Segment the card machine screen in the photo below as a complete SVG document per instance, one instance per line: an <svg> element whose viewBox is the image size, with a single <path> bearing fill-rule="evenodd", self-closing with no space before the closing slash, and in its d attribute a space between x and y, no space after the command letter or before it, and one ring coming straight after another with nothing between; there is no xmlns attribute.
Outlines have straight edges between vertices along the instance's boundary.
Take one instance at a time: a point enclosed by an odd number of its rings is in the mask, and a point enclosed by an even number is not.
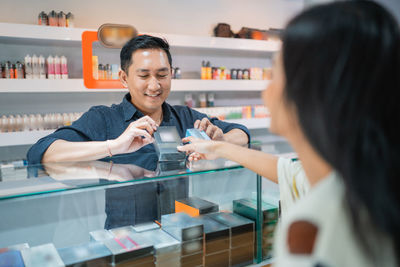
<svg viewBox="0 0 400 267"><path fill-rule="evenodd" d="M171 132L163 131L161 132L160 133L160 137L162 142L174 142L176 141L175 138L174 134Z"/></svg>
<svg viewBox="0 0 400 267"><path fill-rule="evenodd" d="M156 132L154 132L155 143L154 144L160 161L178 161L186 159L186 154L177 150L177 146L182 145L181 139L175 126L162 126L158 127Z"/></svg>

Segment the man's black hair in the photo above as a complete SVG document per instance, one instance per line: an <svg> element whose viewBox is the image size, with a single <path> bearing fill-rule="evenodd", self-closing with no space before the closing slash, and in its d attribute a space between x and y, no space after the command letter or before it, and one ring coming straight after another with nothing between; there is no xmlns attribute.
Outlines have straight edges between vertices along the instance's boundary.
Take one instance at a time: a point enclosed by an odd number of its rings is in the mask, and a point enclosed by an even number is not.
<svg viewBox="0 0 400 267"><path fill-rule="evenodd" d="M136 51L140 49L159 49L164 51L167 55L170 66L172 67L172 58L169 49L169 45L167 41L161 38L153 36L147 35L141 35L131 39L131 40L127 42L121 50L120 54L120 58L121 68L123 70L128 74L128 69L132 62L132 54Z"/></svg>

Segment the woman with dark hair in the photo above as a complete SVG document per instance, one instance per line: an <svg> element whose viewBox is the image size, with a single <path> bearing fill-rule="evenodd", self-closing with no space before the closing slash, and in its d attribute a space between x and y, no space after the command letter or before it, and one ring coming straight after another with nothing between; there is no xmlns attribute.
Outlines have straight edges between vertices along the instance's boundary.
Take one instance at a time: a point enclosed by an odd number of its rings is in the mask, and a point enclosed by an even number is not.
<svg viewBox="0 0 400 267"><path fill-rule="evenodd" d="M289 22L282 38L283 44L281 53L276 57L273 80L262 96L271 114L271 131L287 138L298 155L310 186L310 191L282 215L282 220L276 239L276 266L398 266L400 251L400 197L395 188L400 175L400 133L398 125L400 113L397 96L400 88L400 36L399 27L392 15L379 5L371 1L342 1L314 7L303 12ZM179 148L183 150L203 153L205 158L225 157L234 160L255 171L273 180L278 176L278 160L270 155L221 142L196 140L190 137L191 144ZM281 190L288 186L280 184Z"/></svg>

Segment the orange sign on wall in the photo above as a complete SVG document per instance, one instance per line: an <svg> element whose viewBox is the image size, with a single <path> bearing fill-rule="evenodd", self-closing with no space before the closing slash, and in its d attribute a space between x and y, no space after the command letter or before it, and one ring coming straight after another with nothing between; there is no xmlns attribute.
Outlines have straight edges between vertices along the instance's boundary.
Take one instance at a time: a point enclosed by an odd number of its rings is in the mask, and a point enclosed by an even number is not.
<svg viewBox="0 0 400 267"><path fill-rule="evenodd" d="M93 74L93 64L92 60L93 52L93 43L98 41L98 35L97 31L84 31L82 34L82 50L83 78L85 87L89 89L118 89L125 88L119 80L98 80L94 79Z"/></svg>

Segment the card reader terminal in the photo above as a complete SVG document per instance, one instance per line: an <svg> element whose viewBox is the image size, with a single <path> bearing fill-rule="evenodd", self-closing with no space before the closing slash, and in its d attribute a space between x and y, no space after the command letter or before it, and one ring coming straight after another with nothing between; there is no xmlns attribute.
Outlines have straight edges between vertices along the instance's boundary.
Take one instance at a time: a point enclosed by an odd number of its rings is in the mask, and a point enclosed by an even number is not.
<svg viewBox="0 0 400 267"><path fill-rule="evenodd" d="M162 126L157 128L157 131L154 132L155 143L154 144L158 155L159 161L180 161L186 159L186 154L177 150L177 146L182 145L181 139L175 126Z"/></svg>

